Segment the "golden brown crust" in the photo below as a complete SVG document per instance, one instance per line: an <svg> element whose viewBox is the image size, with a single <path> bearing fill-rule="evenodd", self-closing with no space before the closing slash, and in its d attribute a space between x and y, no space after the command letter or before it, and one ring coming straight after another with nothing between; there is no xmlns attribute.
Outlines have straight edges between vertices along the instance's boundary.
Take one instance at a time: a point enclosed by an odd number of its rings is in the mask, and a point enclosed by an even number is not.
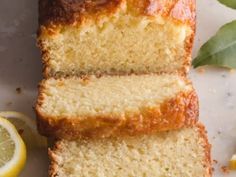
<svg viewBox="0 0 236 177"><path fill-rule="evenodd" d="M58 159L55 153L56 152L57 152L61 150L61 142L59 141L60 142L56 142L53 148L54 149L50 149L49 147L48 152L48 154L50 162L49 170L48 173L49 173L48 177L56 177L58 176L57 172L58 174L58 167L59 169L58 162L59 164Z"/></svg>
<svg viewBox="0 0 236 177"><path fill-rule="evenodd" d="M54 117L46 115L42 112L40 108L44 100L43 94L44 86L43 81L39 89L39 93L38 100L36 105L36 109L38 128L39 132L43 135L51 137L70 139L75 139L81 137L105 137L116 134L128 134L133 135L145 133L149 133L157 131L162 131L178 129L185 126L190 126L195 124L198 119L199 111L198 98L194 90L184 93L181 92L172 99L164 101L163 103L151 108L149 107L143 108L139 114L135 113L126 113L126 115L121 117L111 117L111 115L96 117L83 117L81 120L80 117Z"/></svg>
<svg viewBox="0 0 236 177"><path fill-rule="evenodd" d="M67 74L59 71L53 71L51 67L49 62L50 58L48 49L44 47L41 37L44 35L50 36L57 33L64 25L79 26L87 22L92 20L96 23L105 17L108 17L113 15L120 10L122 10L122 7L126 4L129 9L129 12L140 16L146 16L151 18L158 15L162 16L165 20L172 19L174 23L179 24L185 24L189 25L192 29L192 34L186 39L185 43L185 47L186 55L184 58L184 63L182 67L175 71L185 76L189 70L189 67L191 63L191 55L194 38L195 34L196 16L196 4L195 0L125 0L95 0L97 1L85 0L39 0L39 20L38 41L38 45L42 52L43 61L44 65L44 71L43 73L45 78L53 77L58 76L64 76ZM123 73L115 73L121 75L125 73ZM74 74L81 75L80 73L76 73Z"/></svg>
<svg viewBox="0 0 236 177"><path fill-rule="evenodd" d="M204 177L212 177L212 169L211 150L211 144L209 143L206 130L203 124L199 123L198 122L195 126L197 127L197 130L199 134L199 139L203 140L202 141L202 145L204 149L204 153L205 155L203 161L203 165L205 169L205 173ZM58 153L56 152L62 151L62 141L57 141L52 149L49 149L50 166L49 171L49 177L56 177L58 176L57 172L58 173L59 164L59 160L56 154Z"/></svg>
<svg viewBox="0 0 236 177"><path fill-rule="evenodd" d="M149 16L153 16L160 15L164 17L169 17L173 19L182 23L195 23L195 4L196 4L195 0L139 0L97 0L93 1L89 0L39 0L39 21L40 25L53 28L58 25L79 25L89 19L96 21L105 16L109 16L120 10L122 10L123 6L127 6L129 12L135 15Z"/></svg>
<svg viewBox="0 0 236 177"><path fill-rule="evenodd" d="M51 27L58 25L64 25L68 24L71 25L78 24L82 23L89 18L94 18L95 20L103 14L108 16L115 13L114 12L119 8L122 3L123 0L98 0L94 1L88 0L39 0L39 23L44 26Z"/></svg>
<svg viewBox="0 0 236 177"><path fill-rule="evenodd" d="M207 132L204 125L200 123L197 124L197 125L200 138L201 139L203 140L203 146L205 154L204 164L203 164L206 170L206 172L204 176L205 177L212 177L212 167L211 150L211 145L208 140L207 133Z"/></svg>

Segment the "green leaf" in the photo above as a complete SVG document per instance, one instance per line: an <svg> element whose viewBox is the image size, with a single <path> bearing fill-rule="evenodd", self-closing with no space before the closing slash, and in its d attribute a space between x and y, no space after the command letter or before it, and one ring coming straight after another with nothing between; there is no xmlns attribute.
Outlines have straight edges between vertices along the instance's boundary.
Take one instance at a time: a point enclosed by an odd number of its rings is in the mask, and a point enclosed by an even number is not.
<svg viewBox="0 0 236 177"><path fill-rule="evenodd" d="M192 64L194 68L205 65L211 65L230 68L236 68L236 20L229 23L227 24L220 28L220 29L216 34L215 36L214 36L201 47L198 53L198 56L194 59Z"/></svg>
<svg viewBox="0 0 236 177"><path fill-rule="evenodd" d="M218 0L219 2L231 8L236 9L236 0Z"/></svg>

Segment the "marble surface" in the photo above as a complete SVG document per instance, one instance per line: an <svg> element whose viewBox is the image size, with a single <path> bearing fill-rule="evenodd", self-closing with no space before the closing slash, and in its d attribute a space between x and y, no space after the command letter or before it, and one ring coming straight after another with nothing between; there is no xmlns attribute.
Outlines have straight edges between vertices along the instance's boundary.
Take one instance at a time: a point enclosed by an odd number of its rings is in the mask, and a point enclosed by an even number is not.
<svg viewBox="0 0 236 177"><path fill-rule="evenodd" d="M37 0L1 0L0 3L0 110L13 110L23 112L35 118L32 106L34 104L37 93L37 84L41 79L41 71L42 69L39 52L35 44L35 34L37 27ZM198 92L200 99L200 119L206 126L209 133L209 139L212 145L212 152L213 158L219 162L214 165L215 171L213 177L235 177L236 173L230 172L229 174L225 174L220 170L221 166L227 165L227 163L232 154L236 152L236 72L231 72L228 70L213 68L204 68L205 72L200 72L196 70L191 70L191 77ZM217 31L219 27L225 23L230 21L236 17L236 11L227 8L221 5L215 0L197 0L198 10L198 20L197 35L193 55L196 56L197 51L204 42ZM46 177L48 164L46 149L39 149L28 154L28 160L25 168L20 177L27 177L31 176L38 177ZM17 95L16 88L22 87L22 93Z"/></svg>

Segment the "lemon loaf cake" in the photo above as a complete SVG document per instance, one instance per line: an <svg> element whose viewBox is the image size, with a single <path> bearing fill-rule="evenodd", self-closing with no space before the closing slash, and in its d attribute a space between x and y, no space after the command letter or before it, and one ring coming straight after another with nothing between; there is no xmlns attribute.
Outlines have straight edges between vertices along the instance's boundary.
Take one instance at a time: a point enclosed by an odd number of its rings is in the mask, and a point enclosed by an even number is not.
<svg viewBox="0 0 236 177"><path fill-rule="evenodd" d="M51 159L51 164L49 172L49 177L132 177L211 177L211 167L210 146L208 142L205 130L202 125L198 125L191 128L186 128L176 131L163 132L150 135L130 136L124 136L120 137L88 140L76 140L74 141L62 140L56 143L55 147L51 150L49 150L49 155Z"/></svg>
<svg viewBox="0 0 236 177"><path fill-rule="evenodd" d="M195 0L69 0L39 0L39 20L38 43L42 51L43 59L45 70L44 74L46 77L53 76L92 74L100 75L105 73L110 74L121 74L134 73L138 74L150 73L173 72L186 73L190 65L192 47L195 30Z"/></svg>
<svg viewBox="0 0 236 177"><path fill-rule="evenodd" d="M99 77L89 76L82 78L73 77L67 78L52 78L42 81L39 90L39 95L36 107L36 111L38 116L38 124L39 130L43 135L69 139L72 138L77 138L81 136L108 136L115 133L134 134L141 132L146 133L154 131L162 131L180 128L184 126L194 124L198 118L198 99L190 81L181 76L169 74L155 75L108 76Z"/></svg>

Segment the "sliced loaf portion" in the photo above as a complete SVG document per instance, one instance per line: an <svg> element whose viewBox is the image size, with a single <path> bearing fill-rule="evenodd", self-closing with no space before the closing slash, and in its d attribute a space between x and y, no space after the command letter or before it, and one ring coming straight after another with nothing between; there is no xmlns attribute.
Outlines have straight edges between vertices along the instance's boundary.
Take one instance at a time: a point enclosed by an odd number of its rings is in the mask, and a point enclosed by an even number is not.
<svg viewBox="0 0 236 177"><path fill-rule="evenodd" d="M133 134L141 133L146 133L154 131L162 131L175 129L194 124L198 118L198 99L190 81L178 75L164 74L162 75L150 75L110 76L105 76L98 78L94 76L90 76L82 78L64 78L56 79L52 78L45 80L40 84L38 102L37 100L36 110L38 117L38 127L41 134L48 136L52 136L62 138L77 138L81 136L109 136L116 133Z"/></svg>
<svg viewBox="0 0 236 177"><path fill-rule="evenodd" d="M91 1L85 0L75 0L71 1L65 0L39 0L39 23L38 44L42 51L46 77L55 76L90 74L102 74L106 73L111 74L144 73L175 72L186 73L189 69L191 58L191 53L195 28L195 0L95 0Z"/></svg>
<svg viewBox="0 0 236 177"><path fill-rule="evenodd" d="M130 136L132 137L127 136L112 138L85 140L80 140L72 141L62 140L56 143L55 147L48 152L51 159L50 173L49 177L211 177L211 169L210 146L208 142L205 130L202 125L198 125L191 128L184 128L180 130L153 134L152 135Z"/></svg>

